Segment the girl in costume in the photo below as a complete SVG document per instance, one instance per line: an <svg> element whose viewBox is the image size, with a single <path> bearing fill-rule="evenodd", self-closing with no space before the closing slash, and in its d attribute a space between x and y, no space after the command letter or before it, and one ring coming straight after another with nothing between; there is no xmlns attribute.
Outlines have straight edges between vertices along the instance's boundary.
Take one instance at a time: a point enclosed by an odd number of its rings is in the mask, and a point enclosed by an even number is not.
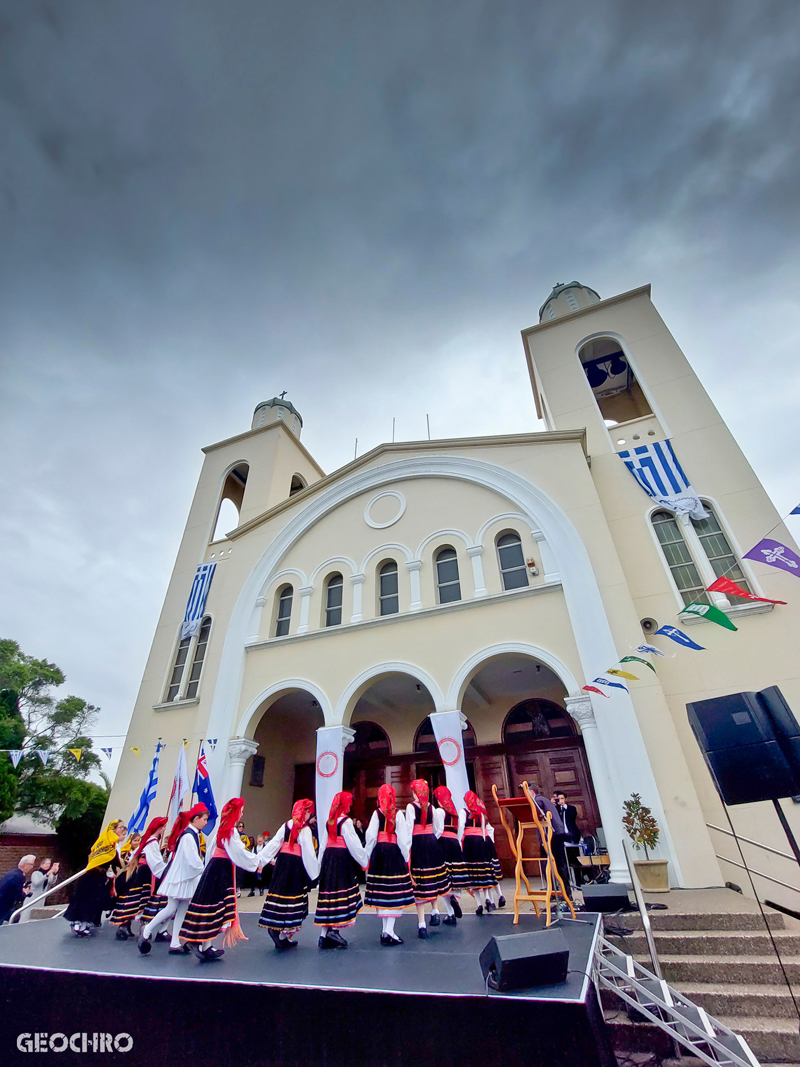
<svg viewBox="0 0 800 1067"><path fill-rule="evenodd" d="M327 839L321 862L315 925L325 930L319 939L319 949L346 948L347 942L340 933L340 929L353 925L363 905L359 888L358 870L366 867L369 858L348 815L354 798L350 792L339 792L334 796L326 825Z"/></svg>
<svg viewBox="0 0 800 1067"><path fill-rule="evenodd" d="M131 922L141 916L151 896L155 879L163 874L166 864L161 854L160 845L168 821L166 817L157 817L150 821L143 835L137 835L140 839L138 845L128 858L125 872L118 875L116 883L117 903L108 921L117 928L116 939L123 941L133 936Z"/></svg>
<svg viewBox="0 0 800 1067"><path fill-rule="evenodd" d="M172 853L159 887L159 892L167 897L167 904L143 928L138 944L139 951L146 956L151 950L151 939L156 930L170 920L174 919L169 954L181 954L192 951L189 945L181 945L179 938L180 929L204 868L200 850L200 832L208 821L209 813L205 804L198 803L186 812L181 812L175 821L168 844Z"/></svg>
<svg viewBox="0 0 800 1067"><path fill-rule="evenodd" d="M423 779L417 779L411 782L412 801L406 808L406 820L412 831L410 854L410 872L413 883L418 922L418 938L426 938L425 905L435 903L438 897L450 893L450 881L441 845L439 841L444 825L444 813L442 809L433 809L429 803L429 786ZM440 921L438 912L431 915L431 926L437 926Z"/></svg>
<svg viewBox="0 0 800 1067"><path fill-rule="evenodd" d="M283 951L298 946L293 937L308 914L308 892L311 882L318 877L320 868L308 822L315 809L311 800L297 800L292 809L292 818L282 825L256 855L261 866L276 860L270 886L258 925L267 929L278 951Z"/></svg>
<svg viewBox="0 0 800 1067"><path fill-rule="evenodd" d="M487 910L494 910L498 907L503 908L507 904L500 888L500 884L502 877L502 871L495 845L495 832L493 827L488 821L485 823L486 831L485 843L493 874L497 884L487 890Z"/></svg>
<svg viewBox="0 0 800 1067"><path fill-rule="evenodd" d="M451 885L452 893L448 899L444 898L447 915L443 921L445 925L455 926L462 913L458 898L462 889L467 888L467 874L461 844L467 814L465 809L456 810L450 790L445 786L439 786L434 791L434 796L438 806L444 813L444 826L440 840Z"/></svg>
<svg viewBox="0 0 800 1067"><path fill-rule="evenodd" d="M480 916L484 913L484 907L488 901L487 890L496 886L497 882L493 872L491 860L485 844L486 808L473 791L468 791L464 798L467 809L462 845L467 879L467 888L477 900L476 914ZM492 909L487 906L487 912Z"/></svg>
<svg viewBox="0 0 800 1067"><path fill-rule="evenodd" d="M94 843L89 855L86 873L79 879L64 917L69 921L76 936L87 937L91 935L92 927L100 927L102 920L102 912L109 907L110 898L107 871L110 865L117 868L122 866L118 853L119 841L124 840L127 829L123 821L118 819L112 821Z"/></svg>
<svg viewBox="0 0 800 1067"><path fill-rule="evenodd" d="M377 809L373 814L367 829L365 849L368 857L368 867L366 881L365 906L375 908L382 921L381 946L388 947L404 943L394 931L395 922L405 909L415 905L413 886L408 867L410 852L410 837L404 813L396 811L396 794L391 784L379 787Z"/></svg>
<svg viewBox="0 0 800 1067"><path fill-rule="evenodd" d="M236 866L253 873L260 863L256 854L246 848L236 827L245 806L243 798L233 798L226 803L221 814L215 849L201 876L180 931L181 941L196 946L196 954L203 963L221 958L225 950L213 948L213 940L224 930L224 945L231 948L238 940L247 940L241 929L237 907Z"/></svg>

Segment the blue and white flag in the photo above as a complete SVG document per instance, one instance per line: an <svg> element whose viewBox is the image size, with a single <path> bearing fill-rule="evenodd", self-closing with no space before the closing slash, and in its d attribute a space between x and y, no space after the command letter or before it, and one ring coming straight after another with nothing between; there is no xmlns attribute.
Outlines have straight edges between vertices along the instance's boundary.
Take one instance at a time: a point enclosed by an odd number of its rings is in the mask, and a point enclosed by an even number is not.
<svg viewBox="0 0 800 1067"><path fill-rule="evenodd" d="M142 833L147 823L150 805L156 797L158 778L158 767L161 750L163 746L159 743L156 747L156 751L146 784L134 814L128 822L128 828L130 832Z"/></svg>
<svg viewBox="0 0 800 1067"><path fill-rule="evenodd" d="M626 466L646 493L652 498L678 514L686 513L699 520L709 517L701 501L689 482L673 450L671 441L662 442L655 442L618 453Z"/></svg>
<svg viewBox="0 0 800 1067"><path fill-rule="evenodd" d="M705 650L704 646L701 646L693 641L681 630L673 626L665 625L656 631L656 635L664 635L679 644L695 650Z"/></svg>
<svg viewBox="0 0 800 1067"><path fill-rule="evenodd" d="M665 653L654 645L646 644L642 644L635 649L636 652L650 653L659 656L665 656Z"/></svg>
<svg viewBox="0 0 800 1067"><path fill-rule="evenodd" d="M204 749L202 749L198 760L193 788L193 792L197 795L198 802L204 803L209 811L209 818L204 831L206 838L210 836L217 822L218 814L210 781Z"/></svg>
<svg viewBox="0 0 800 1067"><path fill-rule="evenodd" d="M109 761L112 757L113 748L101 748L101 751L105 756Z"/></svg>
<svg viewBox="0 0 800 1067"><path fill-rule="evenodd" d="M13 766L15 770L24 754L24 750L7 750L9 754Z"/></svg>
<svg viewBox="0 0 800 1067"><path fill-rule="evenodd" d="M788 514L793 515L800 515L800 504L799 504Z"/></svg>
<svg viewBox="0 0 800 1067"><path fill-rule="evenodd" d="M594 684L598 684L621 689L627 693L629 692L626 686L621 683L611 681L602 677L598 677L592 680Z"/></svg>
<svg viewBox="0 0 800 1067"><path fill-rule="evenodd" d="M205 608L207 598L217 563L206 563L198 566L195 574L187 605L181 633L181 638L191 637L196 635L199 631Z"/></svg>

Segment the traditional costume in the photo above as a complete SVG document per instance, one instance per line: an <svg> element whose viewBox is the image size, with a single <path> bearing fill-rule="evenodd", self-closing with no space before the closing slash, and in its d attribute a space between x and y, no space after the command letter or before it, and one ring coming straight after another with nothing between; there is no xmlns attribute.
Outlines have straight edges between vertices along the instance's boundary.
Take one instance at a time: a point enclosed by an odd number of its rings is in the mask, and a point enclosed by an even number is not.
<svg viewBox="0 0 800 1067"><path fill-rule="evenodd" d="M359 888L358 871L367 866L368 856L348 815L354 797L350 792L340 792L334 795L327 824L327 839L321 862L315 925L324 928L325 932L319 939L320 949L347 948L347 943L338 930L353 925L363 905Z"/></svg>
<svg viewBox="0 0 800 1067"><path fill-rule="evenodd" d="M154 881L162 875L166 866L160 850L160 838L168 821L166 817L157 817L150 822L135 849L128 859L125 872L118 875L116 882L117 902L108 922L118 927L116 940L126 940L132 936L131 923L142 915L153 891Z"/></svg>
<svg viewBox="0 0 800 1067"><path fill-rule="evenodd" d="M486 810L483 804L473 791L468 791L464 797L467 810L462 844L467 880L467 887L479 902L475 912L479 916L483 914L484 906L488 900L486 891L497 884L492 867L491 859L485 845Z"/></svg>
<svg viewBox="0 0 800 1067"><path fill-rule="evenodd" d="M199 803L187 811L179 814L172 829L168 845L171 849L172 854L159 887L159 893L167 898L167 904L144 927L138 943L139 951L147 955L151 949L151 939L156 930L170 920L174 919L170 948L171 955L192 951L189 945L182 946L179 939L180 930L192 897L202 874L204 866L200 851L200 827L191 826L192 821L204 815L208 817L208 809L204 804Z"/></svg>
<svg viewBox="0 0 800 1067"><path fill-rule="evenodd" d="M382 785L378 792L378 808L373 814L367 829L365 849L368 857L368 865L364 905L375 908L382 921L381 945L387 947L404 943L394 931L395 922L405 909L415 905L413 886L408 867L410 852L410 835L404 813L396 811L396 794L392 785Z"/></svg>
<svg viewBox="0 0 800 1067"><path fill-rule="evenodd" d="M501 909L506 906L506 901L500 889L500 883L502 879L502 870L494 842L495 832L491 824L487 821L485 825L486 831L485 844L497 885L487 890L487 906L494 910L498 905Z"/></svg>
<svg viewBox="0 0 800 1067"><path fill-rule="evenodd" d="M429 803L429 788L426 781L418 779L411 782L412 803L407 806L406 819L412 830L410 853L410 871L413 883L418 917L418 937L427 938L424 909L425 904L435 902L438 897L450 892L450 881L439 838L444 828L444 813L442 809L433 809ZM436 926L440 920L437 913L431 916L431 925Z"/></svg>
<svg viewBox="0 0 800 1067"><path fill-rule="evenodd" d="M200 961L207 962L219 959L224 953L224 949L214 949L212 942L224 929L224 945L229 948L239 940L247 940L241 929L238 915L236 885L236 866L254 873L259 863L257 856L246 848L236 828L244 807L244 798L235 798L227 802L222 811L215 849L201 876L180 930L180 940L197 946L196 953Z"/></svg>
<svg viewBox="0 0 800 1067"><path fill-rule="evenodd" d="M313 841L311 829L307 824L315 808L311 800L298 800L293 806L291 819L281 826L256 855L262 866L276 860L269 891L262 909L259 925L267 929L278 950L283 951L298 946L293 937L308 914L308 892L311 883L319 876L320 868Z"/></svg>
<svg viewBox="0 0 800 1067"><path fill-rule="evenodd" d="M102 912L110 907L111 899L107 871L109 866L120 867L121 863L117 852L119 842L125 831L124 824L119 820L113 820L93 844L88 859L86 873L79 879L64 917L71 923L73 931L77 936L85 937L90 936L92 927L100 927L102 920ZM122 827L122 833L116 832L116 827Z"/></svg>
<svg viewBox="0 0 800 1067"><path fill-rule="evenodd" d="M444 812L444 826L440 840L451 885L452 892L449 898L442 898L448 915L444 920L445 925L456 925L457 919L462 917L462 910L458 898L462 890L468 887L466 869L461 843L467 814L465 809L456 810L450 790L445 786L439 786L433 791L438 807ZM434 904L434 912L438 908Z"/></svg>

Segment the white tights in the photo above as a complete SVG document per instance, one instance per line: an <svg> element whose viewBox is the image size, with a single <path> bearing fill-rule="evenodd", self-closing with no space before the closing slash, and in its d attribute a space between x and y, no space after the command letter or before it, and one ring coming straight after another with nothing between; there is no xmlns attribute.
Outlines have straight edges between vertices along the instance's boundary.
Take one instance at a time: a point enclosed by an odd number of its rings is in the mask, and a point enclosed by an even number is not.
<svg viewBox="0 0 800 1067"><path fill-rule="evenodd" d="M149 940L157 929L167 923L170 919L174 918L171 942L171 948L180 948L179 934L190 903L189 899L168 897L168 902L144 928L141 935Z"/></svg>

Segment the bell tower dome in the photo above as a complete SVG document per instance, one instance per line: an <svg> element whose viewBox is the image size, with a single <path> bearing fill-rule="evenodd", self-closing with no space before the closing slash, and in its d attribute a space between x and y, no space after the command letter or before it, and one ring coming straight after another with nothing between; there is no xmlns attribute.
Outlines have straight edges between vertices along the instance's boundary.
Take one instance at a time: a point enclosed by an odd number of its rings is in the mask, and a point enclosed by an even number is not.
<svg viewBox="0 0 800 1067"><path fill-rule="evenodd" d="M540 309L539 318L540 323L564 316L582 309L599 302L601 298L597 292L575 280L568 283L556 283L547 299Z"/></svg>
<svg viewBox="0 0 800 1067"><path fill-rule="evenodd" d="M282 422L299 440L303 423L302 417L295 407L282 395L260 403L254 411L251 429L259 429L271 423Z"/></svg>

